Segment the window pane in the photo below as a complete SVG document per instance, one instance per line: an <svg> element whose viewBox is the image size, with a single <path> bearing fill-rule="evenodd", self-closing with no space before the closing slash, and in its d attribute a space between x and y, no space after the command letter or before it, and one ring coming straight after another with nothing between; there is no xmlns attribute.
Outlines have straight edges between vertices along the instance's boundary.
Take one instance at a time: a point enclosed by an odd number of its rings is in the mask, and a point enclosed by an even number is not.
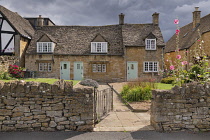
<svg viewBox="0 0 210 140"><path fill-rule="evenodd" d="M101 52L102 50L102 48L101 43L97 43L97 52Z"/></svg>
<svg viewBox="0 0 210 140"><path fill-rule="evenodd" d="M158 67L157 62L154 62L154 71L157 72L158 71Z"/></svg>
<svg viewBox="0 0 210 140"><path fill-rule="evenodd" d="M149 71L152 72L153 70L153 62L149 62Z"/></svg>
<svg viewBox="0 0 210 140"><path fill-rule="evenodd" d="M39 63L39 71L43 71L43 63Z"/></svg>
<svg viewBox="0 0 210 140"><path fill-rule="evenodd" d="M106 64L102 64L102 72L106 72Z"/></svg>
<svg viewBox="0 0 210 140"><path fill-rule="evenodd" d="M97 72L96 68L96 64L93 64L92 66L92 70L93 72Z"/></svg>
<svg viewBox="0 0 210 140"><path fill-rule="evenodd" d="M154 50L156 46L155 45L155 40L151 40L151 49L153 49Z"/></svg>
<svg viewBox="0 0 210 140"><path fill-rule="evenodd" d="M48 63L48 71L52 71L52 68L51 63Z"/></svg>
<svg viewBox="0 0 210 140"><path fill-rule="evenodd" d="M67 69L67 64L64 64L63 67L63 69Z"/></svg>
<svg viewBox="0 0 210 140"><path fill-rule="evenodd" d="M48 52L52 52L52 43L48 43Z"/></svg>
<svg viewBox="0 0 210 140"><path fill-rule="evenodd" d="M47 52L48 47L47 49L47 43L43 43L43 52Z"/></svg>
<svg viewBox="0 0 210 140"><path fill-rule="evenodd" d="M103 71L101 69L101 64L98 64L97 67L97 71L99 72Z"/></svg>
<svg viewBox="0 0 210 140"><path fill-rule="evenodd" d="M95 52L96 52L96 43L91 43L91 48L92 50L90 51Z"/></svg>
<svg viewBox="0 0 210 140"><path fill-rule="evenodd" d="M42 43L38 43L38 52L42 52Z"/></svg>
<svg viewBox="0 0 210 140"><path fill-rule="evenodd" d="M43 63L44 65L44 71L48 71L48 68L47 63Z"/></svg>
<svg viewBox="0 0 210 140"><path fill-rule="evenodd" d="M105 42L103 43L102 44L102 52L107 52L107 43Z"/></svg>
<svg viewBox="0 0 210 140"><path fill-rule="evenodd" d="M80 69L80 64L77 64L77 69Z"/></svg>
<svg viewBox="0 0 210 140"><path fill-rule="evenodd" d="M148 62L145 62L145 72L149 71L148 70Z"/></svg>

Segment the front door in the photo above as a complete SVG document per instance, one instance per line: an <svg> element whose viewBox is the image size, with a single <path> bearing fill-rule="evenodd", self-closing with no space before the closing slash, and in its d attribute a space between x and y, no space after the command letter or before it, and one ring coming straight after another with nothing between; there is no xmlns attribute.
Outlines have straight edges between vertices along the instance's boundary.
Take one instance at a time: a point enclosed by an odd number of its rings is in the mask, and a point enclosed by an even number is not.
<svg viewBox="0 0 210 140"><path fill-rule="evenodd" d="M83 78L83 62L74 62L74 80L82 80Z"/></svg>
<svg viewBox="0 0 210 140"><path fill-rule="evenodd" d="M60 79L69 80L70 80L70 62L65 61L61 61L63 62L60 62Z"/></svg>
<svg viewBox="0 0 210 140"><path fill-rule="evenodd" d="M129 80L133 80L138 78L138 62L127 62L127 78L128 82Z"/></svg>

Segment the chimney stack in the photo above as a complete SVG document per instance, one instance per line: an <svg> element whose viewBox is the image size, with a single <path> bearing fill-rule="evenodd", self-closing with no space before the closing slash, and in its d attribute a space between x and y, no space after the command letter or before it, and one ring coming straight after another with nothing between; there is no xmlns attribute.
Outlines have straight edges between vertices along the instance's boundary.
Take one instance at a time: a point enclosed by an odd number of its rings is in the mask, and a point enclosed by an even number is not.
<svg viewBox="0 0 210 140"><path fill-rule="evenodd" d="M40 14L39 17L37 19L37 25L38 27L42 27L44 23L44 20Z"/></svg>
<svg viewBox="0 0 210 140"><path fill-rule="evenodd" d="M195 7L195 11L193 13L193 28L195 28L199 23L200 25L200 15L201 11L198 11L199 7Z"/></svg>
<svg viewBox="0 0 210 140"><path fill-rule="evenodd" d="M119 16L119 25L124 25L124 16L125 16L122 12Z"/></svg>
<svg viewBox="0 0 210 140"><path fill-rule="evenodd" d="M157 25L158 27L159 23L159 13L156 13L156 12L152 15L153 19L153 25Z"/></svg>

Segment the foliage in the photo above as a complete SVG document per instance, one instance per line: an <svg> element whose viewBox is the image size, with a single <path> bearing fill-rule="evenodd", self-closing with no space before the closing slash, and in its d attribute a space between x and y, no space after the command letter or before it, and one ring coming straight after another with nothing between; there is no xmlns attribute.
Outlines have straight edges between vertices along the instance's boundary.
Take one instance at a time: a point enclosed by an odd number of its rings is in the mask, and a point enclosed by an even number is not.
<svg viewBox="0 0 210 140"><path fill-rule="evenodd" d="M140 79L136 80L137 81L127 83L124 87L123 85L123 89L121 93L122 99L123 97L126 101L130 102L139 101L150 100L152 96L152 89L155 89L156 87L155 80L153 79Z"/></svg>
<svg viewBox="0 0 210 140"><path fill-rule="evenodd" d="M182 52L180 51L179 44L179 34L180 32L178 24L179 24L179 20L175 18L174 22L177 26L176 33L176 51L175 49L176 56L175 61L169 60L167 59L166 61L170 63L170 67L169 68L171 73L170 75L171 77L175 77L174 83L178 85L182 85L181 84L195 81L200 82L204 82L208 81L209 77L209 71L208 73L209 66L207 58L207 56L204 51L204 42L199 31L199 28L198 31L199 39L196 40L196 47L193 49L189 51L186 51L182 50ZM190 61L189 58L186 57L190 56L193 60ZM165 79L163 79L163 82L165 82ZM166 74L165 74L165 75L169 76Z"/></svg>
<svg viewBox="0 0 210 140"><path fill-rule="evenodd" d="M15 78L23 78L24 76L23 68L20 67L16 65L9 65L9 70L8 71L11 76Z"/></svg>
<svg viewBox="0 0 210 140"><path fill-rule="evenodd" d="M173 84L176 79L175 77L166 77L161 79L161 83L169 84Z"/></svg>
<svg viewBox="0 0 210 140"><path fill-rule="evenodd" d="M7 72L0 72L0 79L8 80L12 79L11 75Z"/></svg>

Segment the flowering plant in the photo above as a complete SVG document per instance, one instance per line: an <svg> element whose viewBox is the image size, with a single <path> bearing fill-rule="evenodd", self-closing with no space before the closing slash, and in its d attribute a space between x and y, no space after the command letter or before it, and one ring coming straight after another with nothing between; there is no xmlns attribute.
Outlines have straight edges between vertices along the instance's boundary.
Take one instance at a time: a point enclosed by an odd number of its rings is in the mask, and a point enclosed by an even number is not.
<svg viewBox="0 0 210 140"><path fill-rule="evenodd" d="M175 78L175 84L181 85L181 84L194 81L203 82L208 80L209 79L209 75L208 68L209 67L207 57L204 51L204 42L198 29L199 38L196 42L196 47L193 49L189 51L185 51L185 50L180 51L179 44L179 36L180 30L178 25L180 20L176 19L174 20L174 24L176 24L177 28L175 32L176 36L176 41L175 58L169 58L166 61L171 65L169 66L170 72L170 76ZM189 57L190 55L193 59L194 60L190 60Z"/></svg>
<svg viewBox="0 0 210 140"><path fill-rule="evenodd" d="M8 71L11 75L12 77L19 78L23 78L24 76L23 68L20 67L16 65L9 65L9 70Z"/></svg>

